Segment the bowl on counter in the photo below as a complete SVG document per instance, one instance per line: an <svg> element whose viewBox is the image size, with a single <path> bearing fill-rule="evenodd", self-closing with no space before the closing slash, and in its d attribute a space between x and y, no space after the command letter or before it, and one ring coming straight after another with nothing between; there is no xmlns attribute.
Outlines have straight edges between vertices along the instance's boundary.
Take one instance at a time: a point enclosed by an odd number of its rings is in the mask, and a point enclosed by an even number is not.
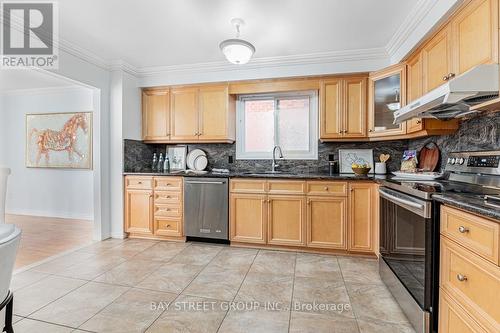
<svg viewBox="0 0 500 333"><path fill-rule="evenodd" d="M370 172L371 168L372 167L352 167L353 172L357 175L361 175L365 176L366 175Z"/></svg>

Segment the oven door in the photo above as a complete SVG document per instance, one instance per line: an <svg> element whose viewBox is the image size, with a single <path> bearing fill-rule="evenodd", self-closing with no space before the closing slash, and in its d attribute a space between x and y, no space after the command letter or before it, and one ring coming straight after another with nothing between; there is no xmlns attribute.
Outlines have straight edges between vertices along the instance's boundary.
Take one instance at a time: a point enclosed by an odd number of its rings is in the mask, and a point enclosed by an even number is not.
<svg viewBox="0 0 500 333"><path fill-rule="evenodd" d="M430 201L426 201L382 186L379 190L380 196L380 253L381 257L390 269L418 304L422 310L430 311L432 307L434 282L433 275L433 260L435 229L432 220L432 205Z"/></svg>

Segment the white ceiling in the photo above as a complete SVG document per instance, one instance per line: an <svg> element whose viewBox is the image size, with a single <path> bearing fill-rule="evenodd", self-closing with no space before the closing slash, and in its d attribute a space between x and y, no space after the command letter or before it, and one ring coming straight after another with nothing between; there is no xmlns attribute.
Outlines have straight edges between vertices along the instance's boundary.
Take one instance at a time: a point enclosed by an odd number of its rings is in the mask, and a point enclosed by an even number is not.
<svg viewBox="0 0 500 333"><path fill-rule="evenodd" d="M241 17L248 23L242 29L242 37L257 46L256 58L266 58L321 54L332 52L379 50L385 51L391 39L414 8L421 1L409 0L151 0L146 1L120 0L59 0L59 9L61 41L74 45L108 62L120 60L138 69L162 66L175 66L225 61L218 47L221 40L234 37L234 30L230 23L232 17Z"/></svg>
<svg viewBox="0 0 500 333"><path fill-rule="evenodd" d="M72 82L41 71L30 69L2 69L0 77L0 93L5 93L23 90L49 89L54 88L75 87L75 83Z"/></svg>

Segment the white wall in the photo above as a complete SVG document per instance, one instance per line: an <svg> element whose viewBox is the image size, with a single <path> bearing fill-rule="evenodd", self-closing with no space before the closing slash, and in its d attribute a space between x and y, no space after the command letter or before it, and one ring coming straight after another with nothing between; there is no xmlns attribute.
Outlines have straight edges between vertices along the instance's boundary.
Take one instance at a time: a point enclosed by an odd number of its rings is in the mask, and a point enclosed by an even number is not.
<svg viewBox="0 0 500 333"><path fill-rule="evenodd" d="M7 196L6 211L11 214L15 214L86 219L93 219L93 172L89 170L69 170L57 169L25 168L25 114L30 113L43 113L93 111L93 97L92 90L85 88L63 88L59 91L41 92L28 91L12 93L4 96L3 109L5 124L5 135L8 139L6 150L6 165L12 169Z"/></svg>
<svg viewBox="0 0 500 333"><path fill-rule="evenodd" d="M4 99L2 95L0 95L0 166L2 166L6 164L5 158L6 156L5 146L6 142L5 131L6 126L5 121L5 110L3 100Z"/></svg>

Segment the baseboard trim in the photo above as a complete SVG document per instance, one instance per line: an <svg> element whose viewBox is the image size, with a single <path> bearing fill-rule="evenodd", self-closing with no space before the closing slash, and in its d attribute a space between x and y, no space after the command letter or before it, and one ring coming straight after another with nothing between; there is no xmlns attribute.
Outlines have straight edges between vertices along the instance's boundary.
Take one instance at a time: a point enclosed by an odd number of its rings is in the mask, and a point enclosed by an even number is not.
<svg viewBox="0 0 500 333"><path fill-rule="evenodd" d="M80 214L76 214L68 212L51 212L35 210L6 210L6 214L15 215L21 215L30 216L59 218L68 219L79 220L83 220L94 221L94 215Z"/></svg>

